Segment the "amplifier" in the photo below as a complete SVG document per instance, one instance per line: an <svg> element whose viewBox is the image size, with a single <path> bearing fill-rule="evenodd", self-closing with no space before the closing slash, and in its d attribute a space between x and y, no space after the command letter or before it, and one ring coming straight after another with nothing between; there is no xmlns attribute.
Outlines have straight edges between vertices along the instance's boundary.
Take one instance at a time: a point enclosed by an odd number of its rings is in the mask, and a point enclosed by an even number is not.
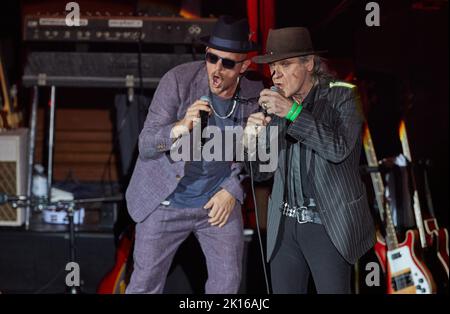
<svg viewBox="0 0 450 314"><path fill-rule="evenodd" d="M110 87L112 88L139 87L139 62L137 53L110 53L88 52L33 52L28 55L23 77L23 84L26 86L39 85L71 86L76 87ZM140 65L142 72L143 84L145 88L156 88L161 77L169 70L177 65L194 60L195 56L191 54L170 54L142 53Z"/></svg>
<svg viewBox="0 0 450 314"><path fill-rule="evenodd" d="M9 130L0 132L0 193L4 193L10 195L26 195L27 167L27 153L28 129L20 128L21 129ZM14 208L9 204L0 205L0 226L21 226L24 222L25 216L25 212L23 208Z"/></svg>
<svg viewBox="0 0 450 314"><path fill-rule="evenodd" d="M135 42L140 39L145 43L174 44L192 44L197 42L200 37L210 35L214 24L217 20L216 18L206 18L188 19L180 17L136 17L120 16L116 17L110 16L98 17L80 17L80 26L68 26L64 16L25 16L23 27L23 41L36 41L99 42L121 42L126 43Z"/></svg>

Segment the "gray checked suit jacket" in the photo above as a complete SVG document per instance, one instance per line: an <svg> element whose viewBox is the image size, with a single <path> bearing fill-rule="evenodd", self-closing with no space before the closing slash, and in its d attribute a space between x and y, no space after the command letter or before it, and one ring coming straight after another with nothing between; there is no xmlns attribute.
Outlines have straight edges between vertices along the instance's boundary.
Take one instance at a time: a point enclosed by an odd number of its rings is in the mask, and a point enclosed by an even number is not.
<svg viewBox="0 0 450 314"><path fill-rule="evenodd" d="M319 85L311 111L303 110L296 120L287 127L284 119L276 117L271 121L270 125L277 125L279 129L278 137L279 149L278 166L274 173L259 172L258 162L251 162L256 181L267 180L274 175L274 186L269 200L267 236L267 258L269 262L276 249L277 239L281 216L279 208L283 201L285 157L286 149L286 133L306 145L307 174L322 222L333 243L341 254L349 263L353 263L374 245L375 237L374 223L369 208L365 189L359 173L359 164L362 142L361 128L363 120L359 107L359 98L355 88L332 86L327 82ZM246 163L246 169L250 164Z"/></svg>
<svg viewBox="0 0 450 314"><path fill-rule="evenodd" d="M139 137L139 155L126 194L127 205L130 215L134 221L141 222L157 208L159 204L169 196L175 189L179 181L184 175L184 161L173 162L169 157L169 152L173 142L170 136L170 132L175 123L183 118L189 106L204 95L209 95L208 78L204 61L197 61L180 65L167 72L162 78L156 90L142 131ZM239 102L237 106L236 118L243 127L249 115L258 110L257 100L263 85L261 81L251 80L244 76L240 82L240 98L250 100L246 102ZM244 197L244 193L240 183L243 178L242 173L243 163L232 162L231 167L231 175L222 183L221 187L228 191L242 204Z"/></svg>

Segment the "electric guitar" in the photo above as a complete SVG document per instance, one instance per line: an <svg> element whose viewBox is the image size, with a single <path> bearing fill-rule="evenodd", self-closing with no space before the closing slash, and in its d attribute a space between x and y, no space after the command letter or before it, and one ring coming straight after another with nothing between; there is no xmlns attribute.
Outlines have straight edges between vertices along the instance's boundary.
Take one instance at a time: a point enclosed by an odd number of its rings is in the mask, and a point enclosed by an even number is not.
<svg viewBox="0 0 450 314"><path fill-rule="evenodd" d="M415 178L413 171L412 170L410 174L413 190L413 206L415 218L416 225L418 229L419 233L420 241L422 248L427 248L427 239L424 226L418 191ZM410 163L413 162L412 158L404 120L401 120L399 126L399 136L401 143L403 154Z"/></svg>
<svg viewBox="0 0 450 314"><path fill-rule="evenodd" d="M449 269L449 239L448 230L445 228L440 228L437 221L434 210L429 183L428 177L428 173L427 169L430 165L429 161L422 165L424 181L425 193L427 204L428 210L430 217L424 219L425 232L426 232L428 239L430 239L429 246L434 247L433 254L436 254L439 262L440 266L444 272L447 278L447 287L448 289Z"/></svg>
<svg viewBox="0 0 450 314"><path fill-rule="evenodd" d="M445 292L448 288L448 269L449 265L448 254L448 232L445 228L440 231L437 221L435 217L433 205L431 199L431 193L429 189L428 175L424 172L425 192L427 200L427 205L428 211L424 220L422 216L421 210L414 173L411 170L411 175L414 191L414 210L416 217L417 226L422 225L422 229L419 228L421 239L422 247L425 248L425 258L430 266L436 278L440 278L438 287L440 292ZM412 159L404 120L401 120L399 130L402 147L405 155L412 163Z"/></svg>
<svg viewBox="0 0 450 314"><path fill-rule="evenodd" d="M17 89L13 90L13 98L11 98L9 86L3 62L0 55L0 115L1 119L0 123L0 127L6 129L16 128L19 126L20 120L19 114L13 111L17 108L13 108L11 105L11 100L13 100L15 106L17 106Z"/></svg>
<svg viewBox="0 0 450 314"><path fill-rule="evenodd" d="M0 129L9 129L11 128L9 123L8 114L10 108L9 101L7 93L7 89L6 85L5 78L1 56L0 57L0 119Z"/></svg>
<svg viewBox="0 0 450 314"><path fill-rule="evenodd" d="M3 96L1 92L0 93L0 130L5 129L10 129L7 118L7 114L6 110L4 106Z"/></svg>
<svg viewBox="0 0 450 314"><path fill-rule="evenodd" d="M411 229L406 232L406 239L401 243L399 243L396 235L392 220L393 219L387 215L391 214L390 205L386 202L385 211L386 209L386 242L383 242L379 237L375 246L375 250L377 257L385 267L386 271L387 294L431 294L436 292L434 281L430 272L416 252L420 250L418 230Z"/></svg>
<svg viewBox="0 0 450 314"><path fill-rule="evenodd" d="M134 228L129 228L122 233L119 242L116 252L116 257L115 264L111 271L104 276L97 289L97 294L125 294L125 290L128 283L131 272L130 269L131 260L130 257L132 253L133 244L134 240Z"/></svg>
<svg viewBox="0 0 450 314"><path fill-rule="evenodd" d="M393 222L389 195L387 194L380 173L375 173L372 176L372 181L375 192L380 208L384 209L384 220L386 232L385 243L381 234L377 233L377 241L375 245L375 252L382 266L383 270L386 274L387 293L392 294L427 294L434 293L434 281L428 269L416 252L421 249L417 244L417 230L407 230L405 241L399 244L397 236ZM372 167L378 167L378 163L375 151L367 123L365 123L364 130L363 143L368 165Z"/></svg>
<svg viewBox="0 0 450 314"><path fill-rule="evenodd" d="M383 221L385 216L384 209L384 184L380 172L371 172L370 174L375 195L375 199L378 210L380 214L381 221ZM370 167L378 167L378 162L375 151L370 132L367 122L365 122L363 126L363 144L366 158L367 162Z"/></svg>

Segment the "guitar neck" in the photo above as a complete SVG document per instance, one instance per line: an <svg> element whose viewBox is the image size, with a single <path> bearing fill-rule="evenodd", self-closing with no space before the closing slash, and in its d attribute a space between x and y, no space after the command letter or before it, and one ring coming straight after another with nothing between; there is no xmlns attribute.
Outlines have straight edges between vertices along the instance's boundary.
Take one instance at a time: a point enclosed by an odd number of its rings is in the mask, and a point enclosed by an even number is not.
<svg viewBox="0 0 450 314"><path fill-rule="evenodd" d="M3 99L3 103L0 107L1 114L3 122L6 128L15 128L19 126L20 121L19 117L12 113L16 109L11 106L11 99L9 87L4 65L0 55L0 93ZM17 102L17 97L15 97L13 102Z"/></svg>
<svg viewBox="0 0 450 314"><path fill-rule="evenodd" d="M415 217L416 225L419 231L419 235L422 248L427 247L426 238L423 221L420 204L414 173L415 172L411 171L411 179L413 186L413 206ZM407 158L409 162L412 162L412 158L408 139L406 129L405 121L401 119L399 127L399 135L402 147L403 155Z"/></svg>
<svg viewBox="0 0 450 314"><path fill-rule="evenodd" d="M435 214L432 199L428 176L427 166L426 163L423 167L424 183L426 199L429 213L432 218L436 218Z"/></svg>
<svg viewBox="0 0 450 314"><path fill-rule="evenodd" d="M397 248L398 248L398 240L392 218L391 206L390 205L390 200L385 201L386 218L386 222L385 220L386 228L386 243L389 250L393 250Z"/></svg>
<svg viewBox="0 0 450 314"><path fill-rule="evenodd" d="M370 132L367 122L366 124L365 122L363 130L363 143L365 154L367 160L368 166L373 167L378 167L378 162L375 151ZM370 173L374 190L376 202L380 213L381 219L384 220L384 186L380 172Z"/></svg>
<svg viewBox="0 0 450 314"><path fill-rule="evenodd" d="M6 74L4 70L3 62L1 56L0 57L0 83L1 93L3 97L3 110L8 111L11 109L10 106L10 100L9 95L6 78Z"/></svg>
<svg viewBox="0 0 450 314"><path fill-rule="evenodd" d="M398 247L398 241L394 225L392 219L392 214L390 206L389 201L385 201L385 195L384 197L385 190L382 178L379 172L374 172L376 173L371 173L371 177L374 190L375 194L376 201L380 212L381 220L385 222L386 232L386 242L389 250L392 250ZM364 124L363 143L364 149L367 161L369 166L374 167L378 167L378 162L374 146L372 140L369 128L367 123Z"/></svg>

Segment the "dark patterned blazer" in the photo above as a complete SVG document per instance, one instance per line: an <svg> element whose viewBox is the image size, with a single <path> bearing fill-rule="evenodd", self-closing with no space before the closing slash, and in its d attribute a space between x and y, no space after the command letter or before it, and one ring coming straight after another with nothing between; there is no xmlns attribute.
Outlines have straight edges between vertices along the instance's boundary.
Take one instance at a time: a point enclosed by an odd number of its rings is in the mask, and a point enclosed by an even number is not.
<svg viewBox="0 0 450 314"><path fill-rule="evenodd" d="M360 111L359 97L354 86L346 83L326 82L319 85L315 95L314 102L310 111L303 109L297 119L287 126L285 119L274 117L269 126L277 125L279 129L278 136L279 147L278 164L276 171L271 173L259 171L258 162L251 162L256 181L262 181L274 176L274 184L269 201L267 235L267 258L269 262L276 247L281 216L279 208L283 201L285 157L286 153L286 133L306 146L307 175L319 212L323 224L333 243L341 254L349 263L353 263L374 245L375 239L375 232L374 223L368 205L365 187L361 179L359 171L359 164L362 142L362 127L363 117ZM250 163L246 163L247 171Z"/></svg>

